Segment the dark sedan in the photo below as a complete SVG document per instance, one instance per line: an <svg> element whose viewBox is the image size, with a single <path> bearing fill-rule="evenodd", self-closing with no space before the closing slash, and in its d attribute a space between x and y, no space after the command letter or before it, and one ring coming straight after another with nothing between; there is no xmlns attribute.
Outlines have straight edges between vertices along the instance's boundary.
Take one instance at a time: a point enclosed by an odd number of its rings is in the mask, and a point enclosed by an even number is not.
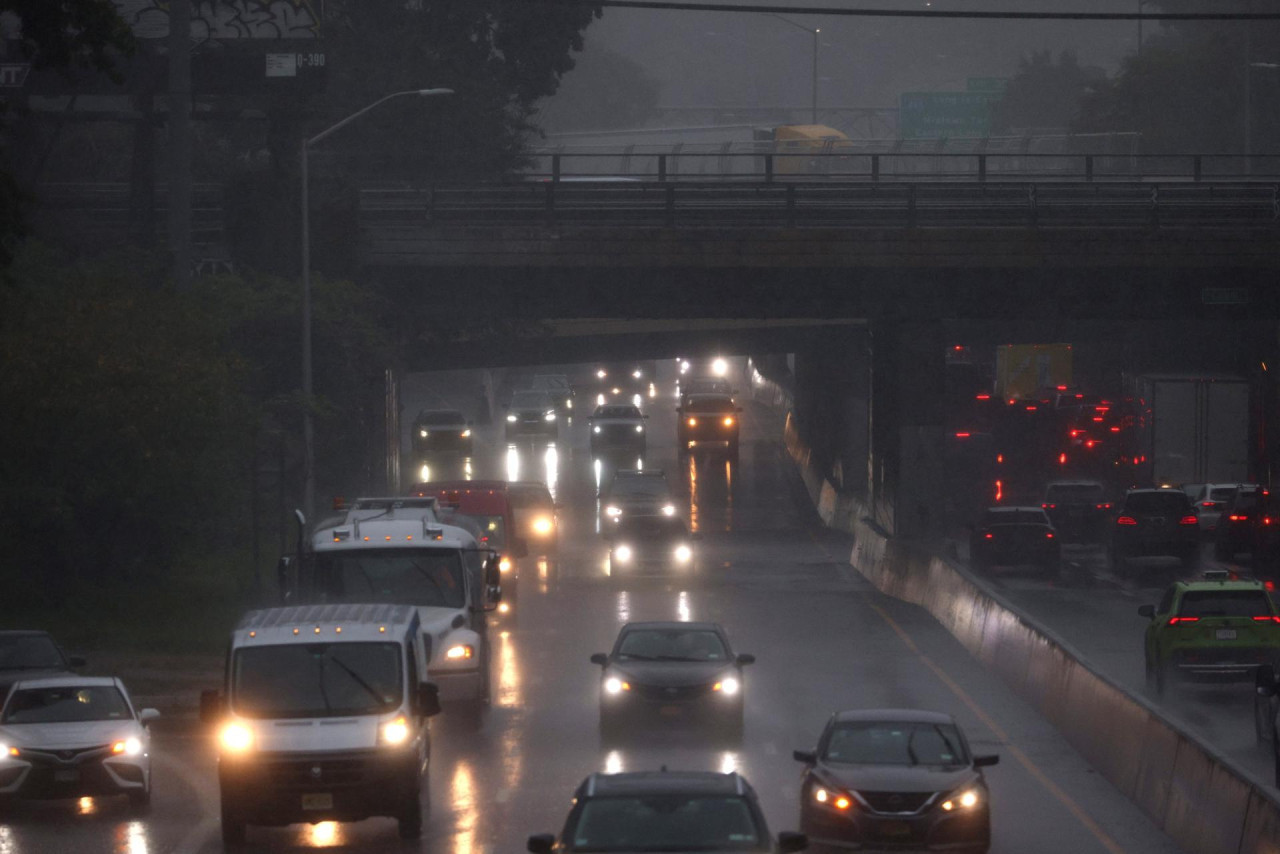
<svg viewBox="0 0 1280 854"><path fill-rule="evenodd" d="M1112 527L1111 560L1114 570L1120 570L1133 558L1161 556L1178 558L1182 563L1185 570L1191 570L1198 566L1200 553L1199 540L1199 522L1196 512L1187 495L1182 490L1166 489L1134 489L1127 492Z"/></svg>
<svg viewBox="0 0 1280 854"><path fill-rule="evenodd" d="M612 580L647 575L690 577L696 575L697 568L691 535L684 521L676 516L623 516L610 534L609 573Z"/></svg>
<svg viewBox="0 0 1280 854"><path fill-rule="evenodd" d="M461 412L454 410L422 410L415 418L411 433L411 444L416 457L420 459L435 453L455 452L470 456L473 451L472 424Z"/></svg>
<svg viewBox="0 0 1280 854"><path fill-rule="evenodd" d="M68 656L47 632L36 630L0 630L0 704L4 701L12 684L20 680L71 673L74 669L84 667L86 663L80 656Z"/></svg>
<svg viewBox="0 0 1280 854"><path fill-rule="evenodd" d="M654 852L726 852L732 854L785 854L804 850L808 842L802 834L783 832L773 841L754 789L737 773L659 771L590 775L575 791L570 812L559 836L547 833L530 836L526 848L534 854L567 854L571 852L627 852L631 854Z"/></svg>
<svg viewBox="0 0 1280 854"><path fill-rule="evenodd" d="M850 711L833 714L813 751L794 751L794 758L805 765L801 782L801 829L814 843L833 848L911 849L961 851L973 854L987 852L990 842L989 794L981 768L998 764L998 756L974 756L961 730L949 715L927 711L890 709Z"/></svg>
<svg viewBox="0 0 1280 854"><path fill-rule="evenodd" d="M590 661L601 666L600 727L602 739L613 740L635 723L684 722L711 724L720 734L734 741L742 738L745 687L742 668L754 662L754 655L734 655L725 631L715 623L672 622L640 622L623 625L611 653L593 655Z"/></svg>
<svg viewBox="0 0 1280 854"><path fill-rule="evenodd" d="M970 564L975 569L984 569L996 566L1012 566L1035 565L1050 574L1059 573L1061 565L1060 546L1056 531L1042 507L992 507L985 511L979 525L972 530L970 537Z"/></svg>

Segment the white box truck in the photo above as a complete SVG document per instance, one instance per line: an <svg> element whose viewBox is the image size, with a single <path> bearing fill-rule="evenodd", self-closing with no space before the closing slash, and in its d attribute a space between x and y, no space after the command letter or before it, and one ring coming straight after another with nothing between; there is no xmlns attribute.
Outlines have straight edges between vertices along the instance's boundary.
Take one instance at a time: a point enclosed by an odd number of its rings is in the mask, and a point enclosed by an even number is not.
<svg viewBox="0 0 1280 854"><path fill-rule="evenodd" d="M1251 481L1250 448L1251 425L1250 384L1239 376L1211 374L1144 374L1132 378L1130 384L1137 413L1139 448L1150 482L1156 486L1177 486L1190 483Z"/></svg>
<svg viewBox="0 0 1280 854"><path fill-rule="evenodd" d="M395 817L401 838L419 838L423 815L421 796L431 752L428 719L440 711L436 686L427 680L426 657L417 609L407 605L368 603L273 608L248 612L232 633L223 688L201 694L201 720L216 728L223 842L230 848L244 845L248 825L283 825L298 822L353 821L375 816Z"/></svg>

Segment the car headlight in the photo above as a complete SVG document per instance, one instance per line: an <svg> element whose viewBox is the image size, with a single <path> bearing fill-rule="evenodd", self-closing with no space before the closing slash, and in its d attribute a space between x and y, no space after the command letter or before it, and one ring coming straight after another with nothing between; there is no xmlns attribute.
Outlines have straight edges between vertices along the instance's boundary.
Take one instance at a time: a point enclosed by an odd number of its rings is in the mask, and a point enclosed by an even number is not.
<svg viewBox="0 0 1280 854"><path fill-rule="evenodd" d="M605 508L606 515L613 517L619 517L622 513L622 509L614 505L610 505Z"/></svg>
<svg viewBox="0 0 1280 854"><path fill-rule="evenodd" d="M380 739L383 744L390 745L402 745L409 739L410 730L407 718L403 716L399 716L394 719L383 724L380 729Z"/></svg>
<svg viewBox="0 0 1280 854"><path fill-rule="evenodd" d="M692 427L696 427L698 424L698 419L695 417L691 417L687 419L688 426Z"/></svg>
<svg viewBox="0 0 1280 854"><path fill-rule="evenodd" d="M5 743L0 743L0 761L8 757L17 757L20 753L19 749Z"/></svg>
<svg viewBox="0 0 1280 854"><path fill-rule="evenodd" d="M471 429L466 429L460 434L462 438L469 438L473 435Z"/></svg>
<svg viewBox="0 0 1280 854"><path fill-rule="evenodd" d="M730 676L723 679L713 685L713 690L720 692L725 696L734 696L739 693L741 686L737 678Z"/></svg>
<svg viewBox="0 0 1280 854"><path fill-rule="evenodd" d="M573 409L573 400L571 399L567 399L565 403L566 408L569 409Z"/></svg>
<svg viewBox="0 0 1280 854"><path fill-rule="evenodd" d="M548 422L552 422L556 420L556 413L553 409L544 413L544 420Z"/></svg>
<svg viewBox="0 0 1280 854"><path fill-rule="evenodd" d="M852 806L852 799L846 795L837 791L829 790L820 786L813 789L813 797L816 802L824 806L840 811L848 811Z"/></svg>
<svg viewBox="0 0 1280 854"><path fill-rule="evenodd" d="M633 379L641 379L643 374L641 370L637 369L632 372Z"/></svg>
<svg viewBox="0 0 1280 854"><path fill-rule="evenodd" d="M459 661L473 658L475 653L474 647L466 644L455 644L447 649L445 653L445 659L452 661Z"/></svg>
<svg viewBox="0 0 1280 854"><path fill-rule="evenodd" d="M635 428L635 432L639 433L643 433L644 431L644 426L642 425L636 425Z"/></svg>
<svg viewBox="0 0 1280 854"><path fill-rule="evenodd" d="M964 810L974 809L981 801L981 792L976 788L965 791L944 801L941 805L942 810L950 812L957 809Z"/></svg>
<svg viewBox="0 0 1280 854"><path fill-rule="evenodd" d="M602 432L602 427L598 426L593 426L593 433L598 434Z"/></svg>
<svg viewBox="0 0 1280 854"><path fill-rule="evenodd" d="M687 373L690 368L690 363L685 360L680 361L679 369L681 374Z"/></svg>
<svg viewBox="0 0 1280 854"><path fill-rule="evenodd" d="M554 529L554 521L549 517L539 517L532 523L532 528L535 534L543 536L549 535Z"/></svg>
<svg viewBox="0 0 1280 854"><path fill-rule="evenodd" d="M112 755L138 756L142 751L141 741L135 737L125 739L114 742L111 747L111 751Z"/></svg>
<svg viewBox="0 0 1280 854"><path fill-rule="evenodd" d="M424 438L428 436L429 434L428 430L423 429L421 430L420 431L420 437Z"/></svg>
<svg viewBox="0 0 1280 854"><path fill-rule="evenodd" d="M668 516L674 516L676 511L675 505L671 504L665 504L661 509L663 515Z"/></svg>
<svg viewBox="0 0 1280 854"><path fill-rule="evenodd" d="M607 377L607 373L604 369L599 369L596 373L597 379L603 379Z"/></svg>
<svg viewBox="0 0 1280 854"><path fill-rule="evenodd" d="M222 727L218 734L218 740L222 749L229 753L246 753L253 747L254 739L253 732L245 725L235 722L229 722Z"/></svg>
<svg viewBox="0 0 1280 854"><path fill-rule="evenodd" d="M613 551L613 559L623 563L628 562L632 557L632 550L627 544L622 544L615 547Z"/></svg>
<svg viewBox="0 0 1280 854"><path fill-rule="evenodd" d="M499 570L504 573L509 572L512 567L512 562L510 558L503 556L499 562Z"/></svg>
<svg viewBox="0 0 1280 854"><path fill-rule="evenodd" d="M680 544L675 550L675 557L678 562L685 563L690 562L692 555L692 551L688 545Z"/></svg>
<svg viewBox="0 0 1280 854"><path fill-rule="evenodd" d="M506 416L506 420L511 423L517 422L517 416L513 413L511 413Z"/></svg>
<svg viewBox="0 0 1280 854"><path fill-rule="evenodd" d="M614 676L609 676L604 682L604 688L606 692L611 695L617 695L625 691L630 691L631 687L628 683Z"/></svg>
<svg viewBox="0 0 1280 854"><path fill-rule="evenodd" d="M735 422L734 418L730 416L724 417L722 422L725 427L732 427Z"/></svg>
<svg viewBox="0 0 1280 854"><path fill-rule="evenodd" d="M728 363L722 358L718 358L713 362L712 369L715 375L720 376L725 376L728 370Z"/></svg>
<svg viewBox="0 0 1280 854"><path fill-rule="evenodd" d="M616 395L620 394L620 388L618 387L613 387L611 390L612 394Z"/></svg>

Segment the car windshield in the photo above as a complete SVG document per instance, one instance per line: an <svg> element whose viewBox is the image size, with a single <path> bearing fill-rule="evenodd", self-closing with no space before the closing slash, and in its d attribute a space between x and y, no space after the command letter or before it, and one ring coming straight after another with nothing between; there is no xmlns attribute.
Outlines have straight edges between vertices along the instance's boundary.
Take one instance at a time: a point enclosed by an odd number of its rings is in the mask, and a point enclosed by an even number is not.
<svg viewBox="0 0 1280 854"><path fill-rule="evenodd" d="M1234 496L1236 492L1236 487L1220 487L1211 489L1209 495L1209 500L1216 502L1225 502L1231 500Z"/></svg>
<svg viewBox="0 0 1280 854"><path fill-rule="evenodd" d="M705 379L696 379L683 384L682 388L685 394L716 393L729 393L730 386L728 382L723 380Z"/></svg>
<svg viewBox="0 0 1280 854"><path fill-rule="evenodd" d="M694 399L689 401L686 410L690 412L731 412L734 408L734 404L731 400L719 398L714 398L710 399Z"/></svg>
<svg viewBox="0 0 1280 854"><path fill-rule="evenodd" d="M625 632L619 642L615 657L620 660L695 661L726 661L728 657L727 651L719 635L712 630L658 629L637 629Z"/></svg>
<svg viewBox="0 0 1280 854"><path fill-rule="evenodd" d="M595 418L638 419L642 417L638 408L633 405L603 405L598 407L593 414Z"/></svg>
<svg viewBox="0 0 1280 854"><path fill-rule="evenodd" d="M465 424L465 419L461 413L455 412L439 411L441 412L423 412L418 417L419 424L425 426L460 426Z"/></svg>
<svg viewBox="0 0 1280 854"><path fill-rule="evenodd" d="M402 674L400 648L396 643L361 643L300 644L241 648L236 651L233 664L231 702L235 713L250 718L306 718L377 714L393 711L400 706L402 697Z"/></svg>
<svg viewBox="0 0 1280 854"><path fill-rule="evenodd" d="M626 517L619 523L616 533L617 538L632 538L642 540L658 540L667 541L687 538L688 533L683 520L675 517L659 516Z"/></svg>
<svg viewBox="0 0 1280 854"><path fill-rule="evenodd" d="M1266 593L1260 590L1248 590L1238 591L1218 590L1192 591L1184 593L1178 609L1178 615L1186 617L1252 617L1270 616L1272 613Z"/></svg>
<svg viewBox="0 0 1280 854"><path fill-rule="evenodd" d="M660 478L619 478L612 482L610 494L615 496L626 495L637 495L658 497L667 495L669 491L666 481Z"/></svg>
<svg viewBox="0 0 1280 854"><path fill-rule="evenodd" d="M1046 502L1073 503L1090 503L1101 499L1103 494L1103 484L1054 484L1047 487L1045 498Z"/></svg>
<svg viewBox="0 0 1280 854"><path fill-rule="evenodd" d="M567 377L556 375L538 375L533 379L532 386L537 389L561 391L566 391L571 387Z"/></svg>
<svg viewBox="0 0 1280 854"><path fill-rule="evenodd" d="M584 803L567 841L571 850L581 852L627 852L710 851L768 848L747 800L739 796L688 794L655 794L623 797L591 798Z"/></svg>
<svg viewBox="0 0 1280 854"><path fill-rule="evenodd" d="M551 404L547 399L546 395L540 392L519 392L512 396L511 405L511 409L537 409L550 408Z"/></svg>
<svg viewBox="0 0 1280 854"><path fill-rule="evenodd" d="M41 687L17 690L12 695L5 709L3 720L4 724L67 723L132 719L133 715L128 704L118 688L112 685L83 686L74 685L62 687Z"/></svg>
<svg viewBox="0 0 1280 854"><path fill-rule="evenodd" d="M1189 501L1183 492L1170 490L1156 492L1137 493L1127 496L1123 509L1128 512L1173 514L1187 511L1190 507Z"/></svg>
<svg viewBox="0 0 1280 854"><path fill-rule="evenodd" d="M45 634L0 636L0 671L8 670L45 669L60 669L66 666L62 655L53 640Z"/></svg>
<svg viewBox="0 0 1280 854"><path fill-rule="evenodd" d="M963 741L954 725L922 722L859 722L839 723L831 732L823 757L827 761L844 764L892 765L934 765L951 766L968 764Z"/></svg>
<svg viewBox="0 0 1280 854"><path fill-rule="evenodd" d="M464 588L461 561L457 550L441 549L405 549L398 548L317 553L316 558L316 575L318 584L329 600L368 603L392 603L459 608L465 604Z"/></svg>

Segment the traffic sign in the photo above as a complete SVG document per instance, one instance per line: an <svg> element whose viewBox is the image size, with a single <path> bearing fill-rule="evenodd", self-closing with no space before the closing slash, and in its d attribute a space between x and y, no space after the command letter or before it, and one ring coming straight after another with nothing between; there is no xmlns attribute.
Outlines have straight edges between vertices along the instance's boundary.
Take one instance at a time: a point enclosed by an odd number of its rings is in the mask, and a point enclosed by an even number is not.
<svg viewBox="0 0 1280 854"><path fill-rule="evenodd" d="M915 92L902 94L900 98L899 125L900 134L903 139L924 138L940 138L985 137L989 135L992 105L1002 97L999 92Z"/></svg>
<svg viewBox="0 0 1280 854"><path fill-rule="evenodd" d="M0 65L0 88L23 88L28 77L31 69L30 63L6 63Z"/></svg>

